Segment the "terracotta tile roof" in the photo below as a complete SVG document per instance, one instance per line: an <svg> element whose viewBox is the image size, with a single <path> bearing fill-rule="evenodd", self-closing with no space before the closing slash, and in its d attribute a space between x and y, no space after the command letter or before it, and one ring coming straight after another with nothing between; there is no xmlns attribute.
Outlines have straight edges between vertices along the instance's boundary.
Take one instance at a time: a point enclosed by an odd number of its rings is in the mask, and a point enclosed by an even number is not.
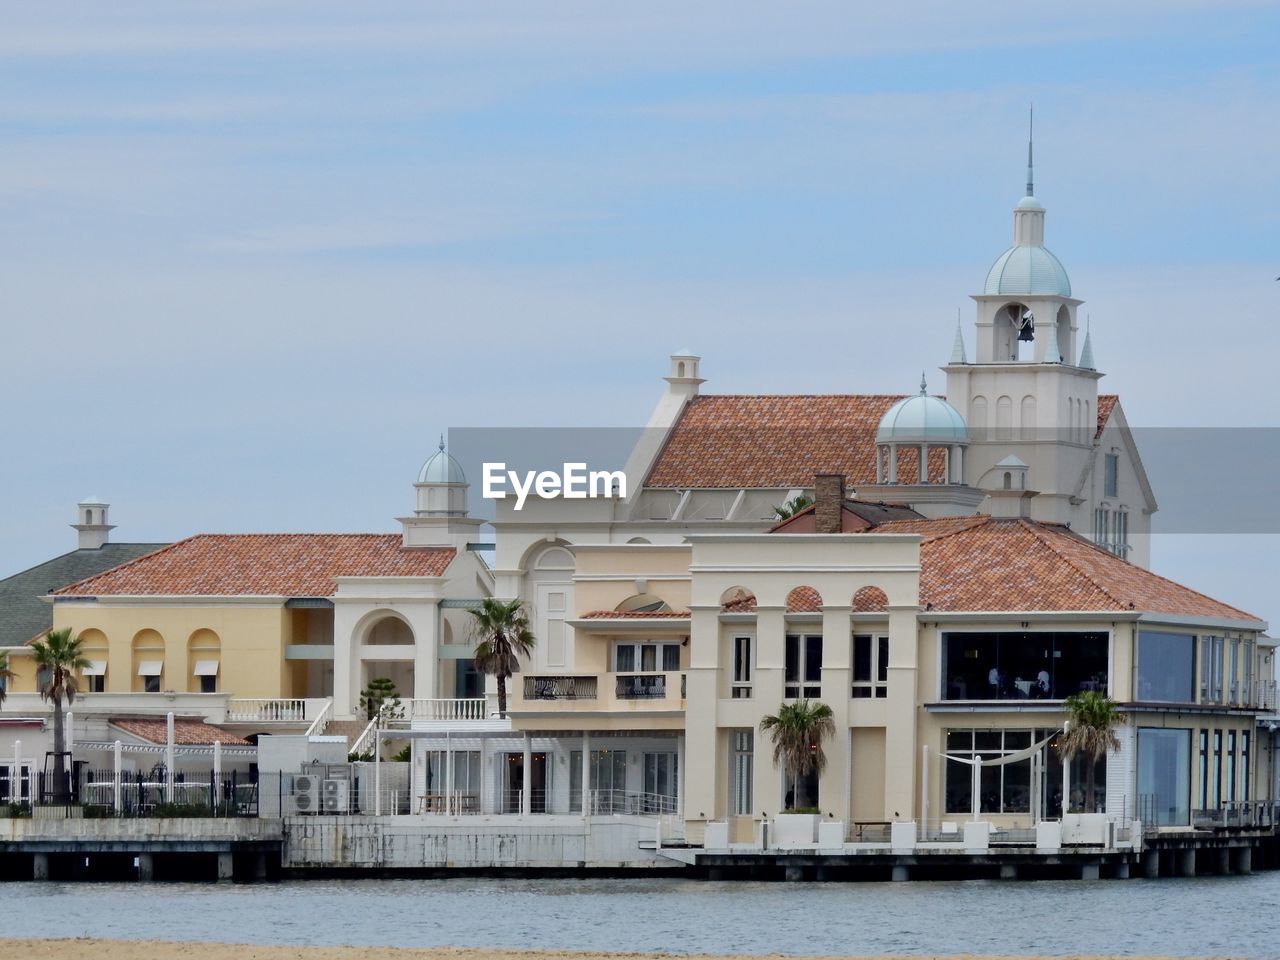
<svg viewBox="0 0 1280 960"><path fill-rule="evenodd" d="M813 587L801 586L791 590L786 599L786 610L791 613L808 612L821 612L822 606L822 599L819 593Z"/></svg>
<svg viewBox="0 0 1280 960"><path fill-rule="evenodd" d="M1097 427L1095 436L1101 435L1111 415L1113 410L1119 399L1118 395L1104 395L1100 394L1097 399Z"/></svg>
<svg viewBox="0 0 1280 960"><path fill-rule="evenodd" d="M863 587L854 594L852 601L852 611L857 612L882 612L887 610L887 596L883 590L877 587Z"/></svg>
<svg viewBox="0 0 1280 960"><path fill-rule="evenodd" d="M743 590L739 590L727 600L722 603L721 612L726 613L739 613L754 612L757 607L757 598L752 594Z"/></svg>
<svg viewBox="0 0 1280 960"><path fill-rule="evenodd" d="M179 745L210 746L217 742L225 746L253 746L250 742L219 727L198 720L174 719L174 742ZM112 718L109 723L123 732L155 744L167 744L167 721L162 719Z"/></svg>
<svg viewBox="0 0 1280 960"><path fill-rule="evenodd" d="M875 482L875 432L883 415L902 395L787 395L773 396L711 395L693 397L670 433L645 483L652 487L752 488L811 487L816 473L842 473L852 486ZM900 477L917 471L915 449L899 450ZM943 451L939 449L930 453L930 476L934 483L943 477Z"/></svg>
<svg viewBox="0 0 1280 960"><path fill-rule="evenodd" d="M205 534L197 535L56 591L55 595L82 596L118 595L199 596L243 596L326 597L336 593L335 576L442 576L455 554L454 548L404 548L399 534Z"/></svg>
<svg viewBox="0 0 1280 960"><path fill-rule="evenodd" d="M875 433L882 416L902 395L703 395L692 399L669 434L644 484L650 487L689 488L810 488L817 473L841 473L852 487L875 483ZM915 448L901 448L898 453L898 477L903 482L919 473ZM931 483L945 482L943 449L930 450L928 474ZM1097 409L1097 433L1102 431L1119 397L1100 394Z"/></svg>
<svg viewBox="0 0 1280 960"><path fill-rule="evenodd" d="M1116 557L1060 526L1021 520L1000 520L979 516L884 523L870 532L919 533L924 539L921 546L921 605L944 611L1135 611L1199 617L1257 620L1254 616Z"/></svg>
<svg viewBox="0 0 1280 960"><path fill-rule="evenodd" d="M689 618L691 615L689 611L645 611L641 610L629 611L605 610L594 610L582 614L581 619L660 619Z"/></svg>

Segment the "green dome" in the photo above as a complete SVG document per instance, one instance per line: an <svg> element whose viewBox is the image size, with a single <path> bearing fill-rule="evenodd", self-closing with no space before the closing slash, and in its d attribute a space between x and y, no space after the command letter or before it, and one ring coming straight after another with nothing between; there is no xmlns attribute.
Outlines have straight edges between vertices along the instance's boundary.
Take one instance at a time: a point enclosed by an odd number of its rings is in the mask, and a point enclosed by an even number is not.
<svg viewBox="0 0 1280 960"><path fill-rule="evenodd" d="M876 435L876 444L896 443L911 444L927 443L943 445L966 444L968 440L966 423L960 413L943 399L923 393L897 401L882 417Z"/></svg>
<svg viewBox="0 0 1280 960"><path fill-rule="evenodd" d="M1068 275L1058 258L1045 247L1036 245L1014 245L1004 252L990 268L983 293L990 295L1049 295L1071 297L1071 287Z"/></svg>
<svg viewBox="0 0 1280 960"><path fill-rule="evenodd" d="M417 481L419 483L462 484L466 482L464 473L458 461L447 452L442 441L438 451L427 461L420 470Z"/></svg>

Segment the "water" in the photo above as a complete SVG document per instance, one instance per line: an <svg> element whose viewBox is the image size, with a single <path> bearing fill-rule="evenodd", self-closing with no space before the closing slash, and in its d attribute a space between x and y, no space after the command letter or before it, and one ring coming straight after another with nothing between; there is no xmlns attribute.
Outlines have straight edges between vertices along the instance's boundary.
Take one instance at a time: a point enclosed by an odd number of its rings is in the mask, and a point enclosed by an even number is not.
<svg viewBox="0 0 1280 960"><path fill-rule="evenodd" d="M680 879L490 879L299 881L259 886L15 883L1 887L4 937L72 936L213 941L285 945L459 946L627 951L818 954L1023 954L1208 955L1271 959L1280 954L1274 922L1280 908L1280 872L1241 877L1115 881L807 884L717 883Z"/></svg>

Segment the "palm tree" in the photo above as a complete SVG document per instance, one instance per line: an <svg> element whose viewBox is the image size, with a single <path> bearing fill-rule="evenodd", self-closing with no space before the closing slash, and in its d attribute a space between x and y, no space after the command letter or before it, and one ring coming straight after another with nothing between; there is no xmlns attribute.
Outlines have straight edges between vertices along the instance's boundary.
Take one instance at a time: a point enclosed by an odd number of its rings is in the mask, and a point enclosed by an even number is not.
<svg viewBox="0 0 1280 960"><path fill-rule="evenodd" d="M89 667L90 663L83 655L81 637L73 638L70 627L50 632L42 639L32 644L41 698L53 703L56 801L64 803L69 793L66 771L63 764L65 749L65 721L62 703L72 704L78 689L77 672Z"/></svg>
<svg viewBox="0 0 1280 960"><path fill-rule="evenodd" d="M1065 706L1070 716L1067 730L1057 741L1056 748L1066 761L1070 761L1078 754L1084 759L1085 775L1085 805L1087 811L1093 812L1095 805L1095 765L1110 752L1118 751L1121 746L1114 730L1124 722L1114 701L1102 693L1087 691L1072 695L1066 699Z"/></svg>
<svg viewBox="0 0 1280 960"><path fill-rule="evenodd" d="M8 683L14 679L16 675L10 670L7 652L0 651L0 705L2 705L7 695L7 689Z"/></svg>
<svg viewBox="0 0 1280 960"><path fill-rule="evenodd" d="M787 520L810 506L813 502L808 496L800 495L774 507L775 518L779 521Z"/></svg>
<svg viewBox="0 0 1280 960"><path fill-rule="evenodd" d="M469 611L474 619L472 625L476 648L474 663L479 672L497 677L499 716L505 719L507 706L506 680L519 669L519 657L528 657L533 650L535 639L529 625L527 604L522 599L502 600L487 598L481 601L480 607Z"/></svg>
<svg viewBox="0 0 1280 960"><path fill-rule="evenodd" d="M781 705L776 715L767 715L760 722L761 733L769 733L774 747L773 758L775 765L782 767L786 776L798 789L802 777L821 774L827 764L821 742L836 732L831 708L823 703L805 699ZM800 803L798 795L794 797L793 807L808 806Z"/></svg>

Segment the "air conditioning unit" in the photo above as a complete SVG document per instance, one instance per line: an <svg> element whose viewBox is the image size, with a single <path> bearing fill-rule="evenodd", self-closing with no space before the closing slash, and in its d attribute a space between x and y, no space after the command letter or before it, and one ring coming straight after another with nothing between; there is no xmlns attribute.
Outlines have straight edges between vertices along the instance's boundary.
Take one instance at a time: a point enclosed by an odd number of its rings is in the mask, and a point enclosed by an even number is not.
<svg viewBox="0 0 1280 960"><path fill-rule="evenodd" d="M321 781L317 777L310 775L298 775L293 778L293 795L296 809L300 813L318 813L320 805Z"/></svg>
<svg viewBox="0 0 1280 960"><path fill-rule="evenodd" d="M348 801L349 785L346 780L328 779L323 782L321 797L321 806L324 813L344 814L348 812Z"/></svg>

